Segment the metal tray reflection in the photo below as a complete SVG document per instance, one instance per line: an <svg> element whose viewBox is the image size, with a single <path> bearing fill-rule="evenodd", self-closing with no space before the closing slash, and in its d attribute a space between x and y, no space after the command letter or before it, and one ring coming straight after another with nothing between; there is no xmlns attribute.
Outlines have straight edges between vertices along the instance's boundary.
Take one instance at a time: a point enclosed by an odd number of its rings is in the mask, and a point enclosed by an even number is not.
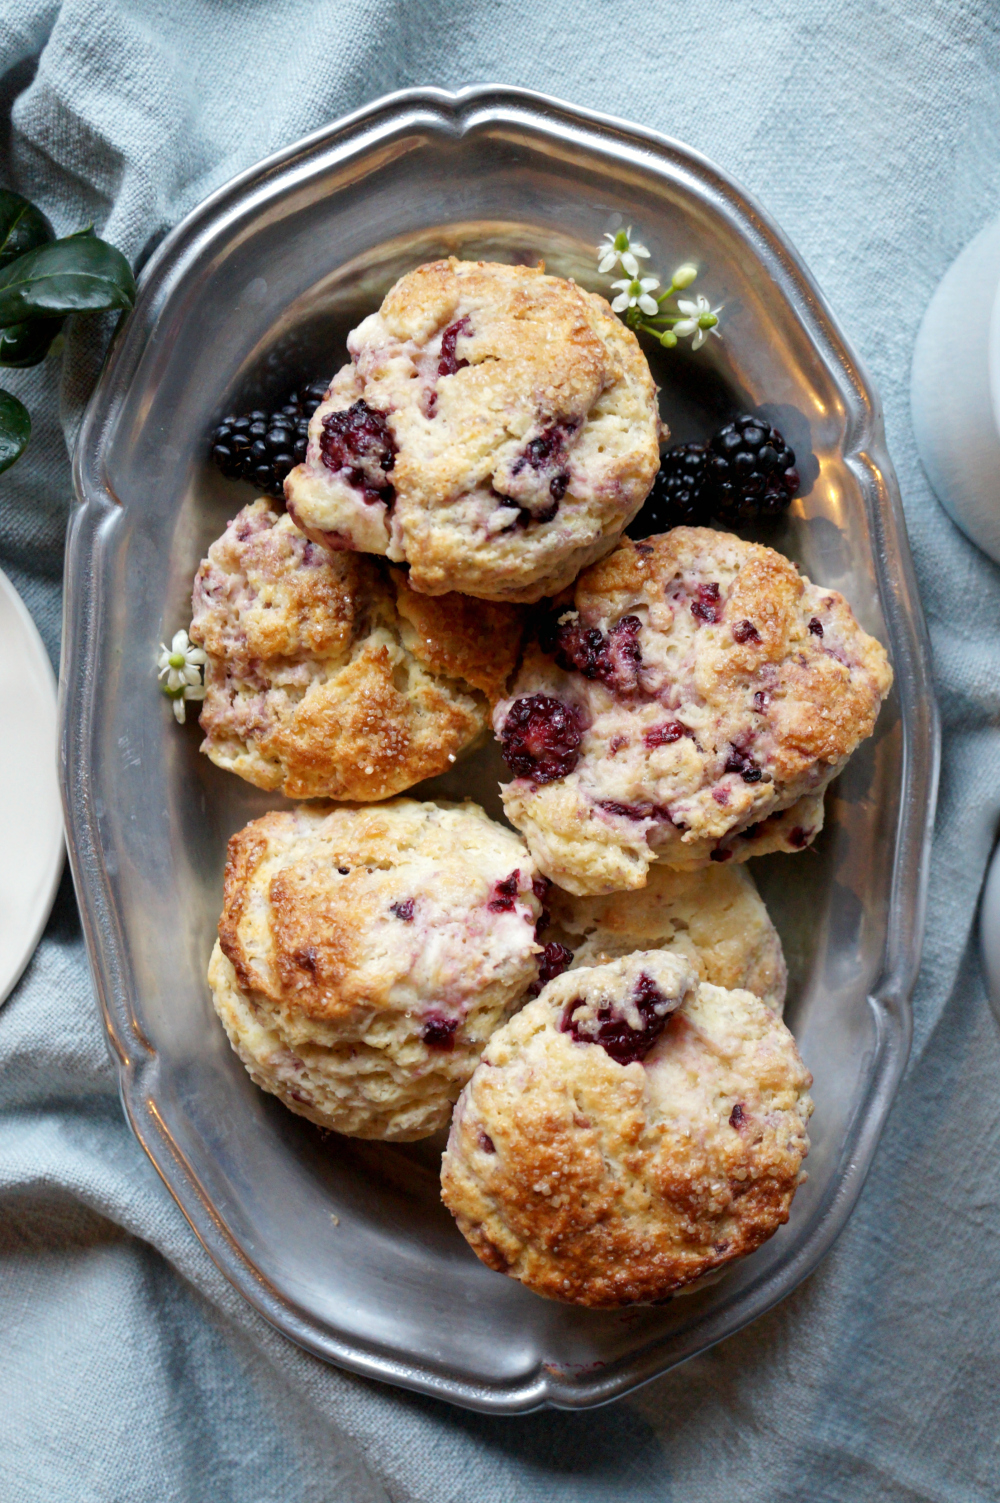
<svg viewBox="0 0 1000 1503"><path fill-rule="evenodd" d="M270 159L217 192L170 234L145 271L136 308L117 338L80 435L67 566L62 695L62 770L71 856L97 986L131 1124L207 1250L243 1294L292 1340L349 1369L491 1412L591 1405L611 1398L730 1334L787 1294L829 1248L856 1200L907 1054L937 762L936 724L924 631L878 405L804 268L768 218L719 170L682 145L527 92L489 88L398 93ZM402 1148L324 1137L253 1087L213 1016L204 974L218 911L226 837L273 802L199 758L197 727L178 732L154 681L156 644L188 620L190 579L206 546L245 498L205 463L207 431L235 400L266 398L340 364L344 336L403 270L439 254L535 261L594 286L594 243L619 223L633 224L663 270L694 256L706 294L725 305L724 336L693 356L677 350L656 362L664 412L678 441L707 434L733 406L761 405L794 444L806 483L776 542L813 577L846 593L864 625L890 646L897 685L876 730L830 793L827 828L815 853L754 863L791 962L789 1020L816 1078L810 1173L787 1227L718 1284L664 1306L598 1314L547 1303L477 1264L437 1199L438 1143ZM495 815L499 764L490 750L460 766L431 791L478 796Z"/></svg>

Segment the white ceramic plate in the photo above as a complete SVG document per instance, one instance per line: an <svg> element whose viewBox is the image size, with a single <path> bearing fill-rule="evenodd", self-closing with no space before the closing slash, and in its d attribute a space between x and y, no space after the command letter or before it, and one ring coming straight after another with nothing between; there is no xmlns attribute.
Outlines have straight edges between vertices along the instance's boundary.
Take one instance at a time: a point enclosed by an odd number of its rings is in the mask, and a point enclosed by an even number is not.
<svg viewBox="0 0 1000 1503"><path fill-rule="evenodd" d="M9 579L0 571L0 793L0 1003L8 997L30 960L49 916L62 871L64 855L62 810L57 775L57 727L56 682L46 651L28 611Z"/></svg>
<svg viewBox="0 0 1000 1503"><path fill-rule="evenodd" d="M961 253L941 281L925 313L915 344L911 385L911 405L914 431L921 459L935 493L956 524L996 562L1000 562L1000 292L1000 218L986 226ZM971 319L956 318L957 306L976 310Z"/></svg>

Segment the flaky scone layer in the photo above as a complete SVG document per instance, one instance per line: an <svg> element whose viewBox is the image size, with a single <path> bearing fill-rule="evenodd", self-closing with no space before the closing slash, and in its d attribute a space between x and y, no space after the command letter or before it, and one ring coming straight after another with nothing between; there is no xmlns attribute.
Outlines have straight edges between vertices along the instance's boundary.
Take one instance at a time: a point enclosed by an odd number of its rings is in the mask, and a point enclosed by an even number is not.
<svg viewBox="0 0 1000 1503"><path fill-rule="evenodd" d="M882 645L861 629L841 594L813 584L777 551L711 529L681 528L637 543L625 538L608 558L584 572L543 623L510 691L494 709L494 726L515 777L504 789L504 807L548 878L580 896L643 886L651 862L692 868L774 850L805 849L822 824L822 792L874 724L893 677Z"/></svg>
<svg viewBox="0 0 1000 1503"><path fill-rule="evenodd" d="M661 433L654 382L635 336L597 295L538 269L452 259L419 267L401 279L347 340L352 362L341 370L310 423L308 455L286 480L286 503L304 533L328 547L379 553L409 565L412 588L433 596L452 590L489 600L532 602L567 586L580 570L607 552L644 501L658 468Z"/></svg>
<svg viewBox="0 0 1000 1503"><path fill-rule="evenodd" d="M489 820L478 806L396 800L382 805L272 812L241 829L229 842L223 911L209 973L215 1007L238 1054L256 1083L312 1122L348 1135L404 1141L427 1136L446 1124L455 1100L492 1032L518 1003L537 972L534 928L542 909L533 889L534 868L520 838Z"/></svg>
<svg viewBox="0 0 1000 1503"><path fill-rule="evenodd" d="M695 871L679 871L660 865L651 867L645 888L590 898L575 897L553 886L544 901L552 919L542 936L547 943L558 942L574 952L570 970L599 965L641 951L665 948L689 961L699 982L752 992L781 1017L788 977L780 939L747 868L715 865Z"/></svg>
<svg viewBox="0 0 1000 1503"><path fill-rule="evenodd" d="M431 599L414 594L403 571L361 554L332 553L307 539L269 500L261 499L241 511L209 549L195 579L191 638L207 651L206 694L199 721L206 736L201 749L216 763L259 787L291 797L378 801L446 770L482 733L488 720L488 700L502 690L516 663L522 625L517 609L450 594Z"/></svg>
<svg viewBox="0 0 1000 1503"><path fill-rule="evenodd" d="M493 1036L456 1108L442 1169L442 1195L467 1240L484 1263L550 1298L598 1308L657 1301L755 1250L786 1221L808 1148L811 1078L784 1023L753 993L701 984L686 961L674 954L653 952L562 975ZM621 1063L607 1050L625 1051L629 1027L655 1032L660 1030L646 1055Z"/></svg>

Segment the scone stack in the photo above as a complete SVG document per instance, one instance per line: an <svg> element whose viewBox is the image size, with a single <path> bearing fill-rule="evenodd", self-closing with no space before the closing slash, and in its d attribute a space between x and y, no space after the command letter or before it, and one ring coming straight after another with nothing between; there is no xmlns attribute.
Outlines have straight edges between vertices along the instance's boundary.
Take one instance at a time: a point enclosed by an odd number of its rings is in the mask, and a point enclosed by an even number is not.
<svg viewBox="0 0 1000 1503"><path fill-rule="evenodd" d="M264 499L245 507L210 549L195 582L191 636L208 654L202 748L217 765L292 800L330 799L264 815L230 839L220 933L208 973L216 1010L255 1083L319 1126L358 1137L407 1142L452 1126L442 1164L443 1199L481 1261L546 1296L591 1307L662 1300L755 1249L787 1219L807 1151L811 1078L782 1019L786 969L778 936L744 863L756 854L804 851L823 825L823 791L873 725L892 681L885 655L837 593L814 585L776 551L710 529L684 528L634 543L622 536L652 486L662 437L653 382L636 338L598 297L540 270L449 260L407 274L347 341L350 357L311 418L306 458L286 479L286 508ZM475 806L397 797L465 756L492 727L512 776L501 792L510 830Z"/></svg>

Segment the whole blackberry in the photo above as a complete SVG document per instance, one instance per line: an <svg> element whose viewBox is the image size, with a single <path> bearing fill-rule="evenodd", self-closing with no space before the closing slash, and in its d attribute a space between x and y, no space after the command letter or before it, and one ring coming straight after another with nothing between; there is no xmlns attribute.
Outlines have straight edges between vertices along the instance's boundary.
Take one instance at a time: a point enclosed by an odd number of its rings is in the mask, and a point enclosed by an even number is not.
<svg viewBox="0 0 1000 1503"><path fill-rule="evenodd" d="M724 427L711 438L709 464L713 511L721 520L729 522L776 518L786 510L800 486L794 451L788 446L779 430L750 415L744 415Z"/></svg>
<svg viewBox="0 0 1000 1503"><path fill-rule="evenodd" d="M695 442L673 447L664 454L650 494L638 519L648 524L641 535L667 530L680 525L704 525L711 512L708 488L710 455L707 446Z"/></svg>
<svg viewBox="0 0 1000 1503"><path fill-rule="evenodd" d="M628 529L629 536L640 537L681 525L706 525L712 515L727 523L774 519L787 509L800 484L794 453L777 429L750 415L742 415L722 428L706 444L690 443L666 451L652 489L643 508Z"/></svg>
<svg viewBox="0 0 1000 1503"><path fill-rule="evenodd" d="M283 482L292 467L304 459L308 440L308 424L314 410L327 393L328 382L316 381L298 393L293 392L282 406L271 411L256 409L246 414L225 417L213 433L211 443L212 458L225 477L249 481L262 493L279 499L283 498Z"/></svg>

